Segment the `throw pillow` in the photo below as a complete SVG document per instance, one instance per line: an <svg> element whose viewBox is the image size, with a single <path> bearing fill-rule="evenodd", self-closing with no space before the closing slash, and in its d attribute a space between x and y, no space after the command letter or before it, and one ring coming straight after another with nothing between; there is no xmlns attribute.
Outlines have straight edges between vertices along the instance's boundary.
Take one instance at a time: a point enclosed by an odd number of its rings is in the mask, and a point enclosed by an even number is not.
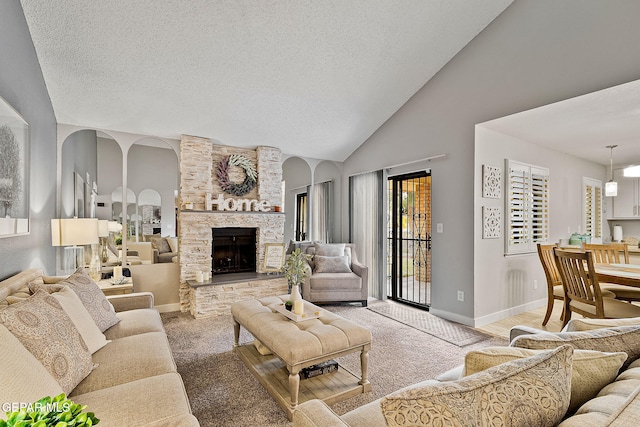
<svg viewBox="0 0 640 427"><path fill-rule="evenodd" d="M72 275L54 285L35 285L30 287L34 292L39 289L43 289L50 293L56 292L60 290L62 286L69 286L78 296L100 330L102 332L121 321L116 315L112 305L109 302L99 287L88 275L83 268L79 268Z"/></svg>
<svg viewBox="0 0 640 427"><path fill-rule="evenodd" d="M622 326L640 326L640 318L607 319L577 318L579 319L571 319L563 329L562 332L568 332L585 331L604 328L608 328Z"/></svg>
<svg viewBox="0 0 640 427"><path fill-rule="evenodd" d="M315 255L328 256L342 256L346 254L344 252L345 248L345 243L332 244L314 243L315 251Z"/></svg>
<svg viewBox="0 0 640 427"><path fill-rule="evenodd" d="M10 295L9 295L4 299L0 301L0 309L8 306L25 300L31 296L30 290L26 284L19 289Z"/></svg>
<svg viewBox="0 0 640 427"><path fill-rule="evenodd" d="M414 388L392 394L382 399L380 404L388 426L413 425L471 426L490 425L517 426L555 426L561 421L569 405L572 360L573 349L568 345L527 358L510 361L456 381Z"/></svg>
<svg viewBox="0 0 640 427"><path fill-rule="evenodd" d="M169 246L170 250L170 252L177 253L178 251L178 241L177 237L167 237L166 240Z"/></svg>
<svg viewBox="0 0 640 427"><path fill-rule="evenodd" d="M587 350L575 350L573 357L570 404L568 412L573 413L583 404L596 396L601 389L615 379L622 365L627 358L627 354L621 352L609 353ZM488 347L483 349L469 352L465 357L465 375L471 375L497 365L517 359L529 357L540 353L546 350L533 350L510 347Z"/></svg>
<svg viewBox="0 0 640 427"><path fill-rule="evenodd" d="M170 252L171 252L171 250L167 241L166 238L161 237L151 238L152 248L157 249L159 254Z"/></svg>
<svg viewBox="0 0 640 427"><path fill-rule="evenodd" d="M0 322L15 335L29 352L35 356L57 381L64 392L68 394L90 373L93 367L91 356L85 343L75 326L58 301L46 292L41 290L23 302L12 305L0 311Z"/></svg>
<svg viewBox="0 0 640 427"><path fill-rule="evenodd" d="M351 271L350 267L348 263L348 256L325 256L317 255L314 257L315 265L315 273L350 273Z"/></svg>
<svg viewBox="0 0 640 427"><path fill-rule="evenodd" d="M0 363L0 404L7 404L13 402L34 402L45 396L56 396L64 391L49 372L22 344L6 327L0 324L0 341L2 345L2 363ZM0 413L5 413L7 408L1 407Z"/></svg>
<svg viewBox="0 0 640 427"><path fill-rule="evenodd" d="M572 345L575 349L592 350L605 352L613 350L626 353L628 357L622 367L623 371L627 366L640 357L640 326L620 326L622 327L599 329L595 330L578 332L544 333L525 335L520 335L513 340L510 346L531 349L551 349L566 344Z"/></svg>
<svg viewBox="0 0 640 427"><path fill-rule="evenodd" d="M98 328L93 319L76 294L71 288L64 286L61 290L50 295L58 300L64 310L70 318L80 333L86 344L91 354L103 347L109 342L104 335Z"/></svg>

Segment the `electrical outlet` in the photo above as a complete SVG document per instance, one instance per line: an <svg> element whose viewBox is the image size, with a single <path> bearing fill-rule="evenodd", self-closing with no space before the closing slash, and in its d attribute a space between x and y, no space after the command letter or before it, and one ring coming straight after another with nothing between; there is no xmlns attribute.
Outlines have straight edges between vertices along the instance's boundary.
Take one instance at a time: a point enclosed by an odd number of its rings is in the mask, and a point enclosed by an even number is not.
<svg viewBox="0 0 640 427"><path fill-rule="evenodd" d="M533 281L533 287L535 291L538 287L538 281L536 280Z"/></svg>
<svg viewBox="0 0 640 427"><path fill-rule="evenodd" d="M461 302L465 301L464 300L464 292L462 291L457 291L457 300Z"/></svg>
<svg viewBox="0 0 640 427"><path fill-rule="evenodd" d="M439 233L443 233L443 224L441 223L437 223L436 226L436 232Z"/></svg>

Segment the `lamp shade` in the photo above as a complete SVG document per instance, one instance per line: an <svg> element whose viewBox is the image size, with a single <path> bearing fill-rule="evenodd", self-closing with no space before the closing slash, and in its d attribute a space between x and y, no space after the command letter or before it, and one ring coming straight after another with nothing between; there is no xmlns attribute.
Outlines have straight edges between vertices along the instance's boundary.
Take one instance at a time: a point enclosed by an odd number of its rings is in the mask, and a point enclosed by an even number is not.
<svg viewBox="0 0 640 427"><path fill-rule="evenodd" d="M80 245L95 244L99 242L98 229L98 220L94 218L73 218L69 219L51 219L52 237L52 246L67 246Z"/></svg>
<svg viewBox="0 0 640 427"><path fill-rule="evenodd" d="M617 182L613 181L610 181L605 183L605 196L608 197L613 197L617 196Z"/></svg>
<svg viewBox="0 0 640 427"><path fill-rule="evenodd" d="M98 236L101 237L108 237L109 233L109 221L107 220L98 220Z"/></svg>

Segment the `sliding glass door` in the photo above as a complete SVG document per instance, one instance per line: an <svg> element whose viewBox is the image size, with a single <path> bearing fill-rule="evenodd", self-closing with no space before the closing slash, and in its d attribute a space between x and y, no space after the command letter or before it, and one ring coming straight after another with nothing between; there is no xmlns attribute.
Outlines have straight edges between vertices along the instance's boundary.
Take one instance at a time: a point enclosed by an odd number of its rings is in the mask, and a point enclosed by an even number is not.
<svg viewBox="0 0 640 427"><path fill-rule="evenodd" d="M387 253L387 296L391 299L424 308L428 308L430 304L431 252L431 174L426 172L419 172L405 175L390 177L388 181L388 202Z"/></svg>

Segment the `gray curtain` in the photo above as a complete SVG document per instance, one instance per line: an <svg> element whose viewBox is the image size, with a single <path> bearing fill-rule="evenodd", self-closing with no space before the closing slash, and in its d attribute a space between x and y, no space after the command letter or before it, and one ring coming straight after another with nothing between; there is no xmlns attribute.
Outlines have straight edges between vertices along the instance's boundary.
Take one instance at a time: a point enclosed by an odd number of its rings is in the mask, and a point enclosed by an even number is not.
<svg viewBox="0 0 640 427"><path fill-rule="evenodd" d="M313 189L313 199L312 206L313 210L312 221L312 235L314 240L325 243L332 243L332 217L333 207L332 184L331 180L323 183L314 184Z"/></svg>
<svg viewBox="0 0 640 427"><path fill-rule="evenodd" d="M384 241L385 237L384 224L385 210L383 206L384 202L383 170L349 177L349 219L350 241L355 244L358 260L369 267L369 295L379 299L384 299L384 270L385 266L384 253Z"/></svg>

